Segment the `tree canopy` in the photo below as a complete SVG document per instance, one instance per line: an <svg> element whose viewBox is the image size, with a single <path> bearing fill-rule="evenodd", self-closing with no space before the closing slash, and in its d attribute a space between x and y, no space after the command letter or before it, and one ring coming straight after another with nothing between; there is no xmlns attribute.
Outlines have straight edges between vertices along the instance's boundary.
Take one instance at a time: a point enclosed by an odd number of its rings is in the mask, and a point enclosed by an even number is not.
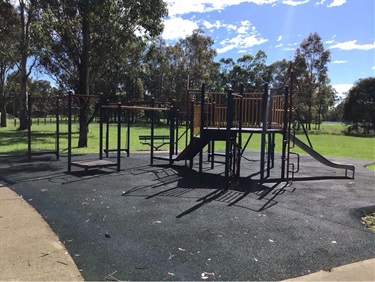
<svg viewBox="0 0 375 282"><path fill-rule="evenodd" d="M351 124L357 132L359 127L363 128L364 133L370 133L370 129L375 133L375 77L370 77L362 79L356 82L354 86L350 89L348 97L343 101L344 105L343 110L343 119L346 123Z"/></svg>
<svg viewBox="0 0 375 282"><path fill-rule="evenodd" d="M3 50L10 50L6 54L2 51L0 55L0 83L0 112L6 112L6 91L17 94L18 109L20 120L26 117L26 92L32 93L36 88L43 89L42 93L52 93L42 81L38 86L28 83L32 67L37 65L39 70L53 78L60 92L72 91L81 94L96 95L102 92L107 99L114 101L144 100L153 97L159 100L176 100L182 102L179 110L184 111L188 103L186 96L187 80L192 88L198 89L203 81L207 84L207 90L222 91L231 88L238 92L239 86L243 82L246 91L262 91L265 82L274 87L288 86L293 80L294 107L299 109L306 122L319 124L334 101L335 91L329 83L327 64L330 60L330 50L325 50L319 33L311 33L302 41L292 61L285 59L268 64L266 51L258 50L243 55L237 59L225 58L216 61L217 55L213 40L201 27L172 44L162 39L163 20L167 13L165 1L157 0L134 1L130 0L90 0L86 1L74 0L24 0L12 1L0 0L1 7L0 20L2 24L0 42ZM87 146L87 135L90 118L90 104L82 101L79 114L80 135L78 147ZM20 80L19 86L15 87L13 78L8 84L5 79L15 65L19 73L12 76ZM3 66L9 67L5 72ZM2 17L6 14L12 17ZM294 78L290 75L293 70Z"/></svg>

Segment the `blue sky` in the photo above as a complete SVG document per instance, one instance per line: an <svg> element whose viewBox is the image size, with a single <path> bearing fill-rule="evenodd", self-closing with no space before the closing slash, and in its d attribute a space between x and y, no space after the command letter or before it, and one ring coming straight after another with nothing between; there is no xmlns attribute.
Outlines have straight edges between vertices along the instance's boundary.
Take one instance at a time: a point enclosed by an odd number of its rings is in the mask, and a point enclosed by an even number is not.
<svg viewBox="0 0 375 282"><path fill-rule="evenodd" d="M223 58L231 58L235 60L245 54L255 54L260 50L264 50L268 57L268 65L283 58L290 60L294 57L295 49L299 47L300 42L311 33L316 32L320 35L326 49L331 49L331 61L328 66L331 83L339 93L348 91L355 81L361 78L375 76L375 11L374 0L172 0L167 0L169 15L165 22L163 38L172 43L180 38L191 34L194 29L203 27L206 34L211 36L215 43L214 46L217 51L217 61Z"/></svg>

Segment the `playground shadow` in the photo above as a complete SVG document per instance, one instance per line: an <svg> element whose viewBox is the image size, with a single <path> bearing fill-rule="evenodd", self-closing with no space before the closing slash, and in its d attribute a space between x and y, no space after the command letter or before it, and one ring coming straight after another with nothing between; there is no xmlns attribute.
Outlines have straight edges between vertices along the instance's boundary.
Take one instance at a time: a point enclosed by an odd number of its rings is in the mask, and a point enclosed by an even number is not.
<svg viewBox="0 0 375 282"><path fill-rule="evenodd" d="M142 166L135 169L131 174L138 175L152 173L156 176L151 184L139 185L123 193L122 196L132 196L143 197L147 200L159 197L188 198L194 198L197 203L185 211L177 215L176 218L181 218L199 209L203 206L212 202L220 202L230 207L234 206L248 209L252 211L259 212L270 208L279 202L275 199L284 193L287 187L287 183L277 180L271 182L260 184L258 180L251 179L250 177L242 177L232 185L228 185L227 181L222 173L216 174L205 170L201 173L183 166L173 166L173 168L167 165L157 165L152 167L148 166Z"/></svg>

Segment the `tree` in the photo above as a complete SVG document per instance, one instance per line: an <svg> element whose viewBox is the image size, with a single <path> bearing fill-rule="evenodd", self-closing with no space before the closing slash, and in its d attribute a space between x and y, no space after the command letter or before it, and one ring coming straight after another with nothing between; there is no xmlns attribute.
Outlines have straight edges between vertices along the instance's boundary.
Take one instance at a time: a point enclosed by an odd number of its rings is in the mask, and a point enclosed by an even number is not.
<svg viewBox="0 0 375 282"><path fill-rule="evenodd" d="M343 121L349 124L352 124L354 128L363 127L365 133L370 133L370 128L375 132L375 77L370 77L358 80L353 87L349 90L349 94L344 101L343 116Z"/></svg>
<svg viewBox="0 0 375 282"><path fill-rule="evenodd" d="M316 95L316 109L315 122L317 129L320 129L320 125L325 115L328 111L329 107L333 106L335 98L336 94L337 95L335 90L332 86L328 85L322 85L318 87Z"/></svg>
<svg viewBox="0 0 375 282"><path fill-rule="evenodd" d="M297 48L294 60L294 70L299 82L300 88L297 98L297 102L300 111L307 121L308 125L308 129L311 129L313 105L314 107L316 104L316 98L317 90L321 87L327 85L329 81L327 73L327 64L330 60L330 50L325 50L319 34L315 32L310 34L307 38L302 41L299 48Z"/></svg>
<svg viewBox="0 0 375 282"><path fill-rule="evenodd" d="M21 28L19 43L19 64L18 66L20 74L20 104L19 117L20 123L19 130L24 130L28 128L27 107L27 81L37 61L37 55L35 50L36 38L35 33L39 17L39 8L37 0L18 0L18 11L20 19L20 30Z"/></svg>
<svg viewBox="0 0 375 282"><path fill-rule="evenodd" d="M213 47L214 42L211 37L204 34L204 30L201 28L193 31L191 35L185 38L180 40L179 43L184 51L184 58L186 61L186 66L189 76L191 79L191 88L199 88L202 82L205 82L208 86L212 84L211 78L210 76L212 68L218 66L214 63L214 59L216 55L216 51Z"/></svg>
<svg viewBox="0 0 375 282"><path fill-rule="evenodd" d="M5 87L9 74L16 64L18 47L17 46L17 41L19 37L18 18L17 12L14 8L9 2L1 0L0 3L0 113L1 117L0 124L1 127L6 127L6 98Z"/></svg>
<svg viewBox="0 0 375 282"><path fill-rule="evenodd" d="M139 44L143 40L154 37L161 33L163 27L162 18L167 14L166 5L162 0L131 1L127 0L89 0L85 1L75 0L64 1L44 0L43 25L45 42L51 43L43 47L44 55L41 62L49 72L59 78L60 82L68 89L72 89L77 93L90 95L94 79L99 77L103 74L108 77L108 71L120 71L126 68L127 62L131 59L133 44ZM88 117L88 103L83 102L80 106L79 123L80 125L78 147L87 147Z"/></svg>

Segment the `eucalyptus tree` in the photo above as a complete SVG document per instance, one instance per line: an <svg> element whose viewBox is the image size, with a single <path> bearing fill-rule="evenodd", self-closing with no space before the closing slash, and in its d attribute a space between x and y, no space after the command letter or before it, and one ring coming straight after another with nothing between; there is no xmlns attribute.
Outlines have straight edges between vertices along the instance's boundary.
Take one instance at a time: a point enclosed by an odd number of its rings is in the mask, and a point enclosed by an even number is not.
<svg viewBox="0 0 375 282"><path fill-rule="evenodd" d="M237 60L237 63L241 70L241 76L237 79L243 83L244 83L245 89L256 91L263 91L263 85L270 80L270 74L267 67L266 62L267 57L265 52L263 50L259 50L255 56L248 54L244 55Z"/></svg>
<svg viewBox="0 0 375 282"><path fill-rule="evenodd" d="M286 59L282 59L284 60L273 62L268 68L268 69L270 73L270 81L269 81L273 87L281 87L288 86L290 85L291 73L291 68L292 62L286 60Z"/></svg>
<svg viewBox="0 0 375 282"><path fill-rule="evenodd" d="M364 130L364 133L370 133L371 129L375 133L375 77L367 77L359 80L355 82L354 86L350 89L348 95L343 102L343 121L351 125L358 130L358 126L362 126Z"/></svg>
<svg viewBox="0 0 375 282"><path fill-rule="evenodd" d="M147 0L143 1L123 0L89 0L85 1L75 0L42 0L44 5L43 16L43 27L45 42L49 43L41 48L44 54L42 62L49 72L57 77L64 88L73 90L77 93L90 95L93 82L102 76L111 77L117 76L122 70L126 69L132 54L129 47L140 42L140 38L145 41L160 34L163 28L162 19L167 13L166 4L161 0ZM78 147L87 147L87 136L89 120L88 113L88 103L81 102L79 120L80 125ZM118 83L115 79L113 87Z"/></svg>
<svg viewBox="0 0 375 282"><path fill-rule="evenodd" d="M6 122L6 93L5 88L8 77L12 70L16 66L18 55L18 41L20 34L19 22L18 15L15 9L9 1L0 0L0 5L0 113L1 117L0 124L1 127L6 127L7 123Z"/></svg>
<svg viewBox="0 0 375 282"><path fill-rule="evenodd" d="M28 124L27 113L27 81L32 71L38 60L38 56L35 48L37 40L37 28L40 17L40 11L39 0L16 0L12 1L4 1L7 3L11 3L18 16L18 27L17 27L19 34L17 41L15 41L18 51L15 55L16 65L20 74L20 85L19 102L20 100L19 116L20 124L18 129L22 130L26 129ZM12 17L13 12L9 15Z"/></svg>
<svg viewBox="0 0 375 282"><path fill-rule="evenodd" d="M222 90L224 90L231 87L231 74L232 70L235 65L235 63L233 59L231 58L223 58L218 62L220 63L219 67L220 77L220 83Z"/></svg>
<svg viewBox="0 0 375 282"><path fill-rule="evenodd" d="M300 109L306 120L308 125L308 129L311 129L313 106L316 106L316 97L318 89L329 84L329 80L327 72L328 71L327 64L330 60L330 50L325 50L321 38L317 32L309 34L301 43L300 46L296 51L294 61L294 68L296 72L297 78L301 87L297 97Z"/></svg>
<svg viewBox="0 0 375 282"><path fill-rule="evenodd" d="M205 82L208 86L212 84L212 81L210 76L212 68L216 68L217 64L214 63L214 59L217 53L213 46L214 42L210 36L204 34L204 30L200 28L193 31L193 33L185 38L180 40L178 43L184 51L184 56L187 70L189 75L192 88L199 88L201 83Z"/></svg>

